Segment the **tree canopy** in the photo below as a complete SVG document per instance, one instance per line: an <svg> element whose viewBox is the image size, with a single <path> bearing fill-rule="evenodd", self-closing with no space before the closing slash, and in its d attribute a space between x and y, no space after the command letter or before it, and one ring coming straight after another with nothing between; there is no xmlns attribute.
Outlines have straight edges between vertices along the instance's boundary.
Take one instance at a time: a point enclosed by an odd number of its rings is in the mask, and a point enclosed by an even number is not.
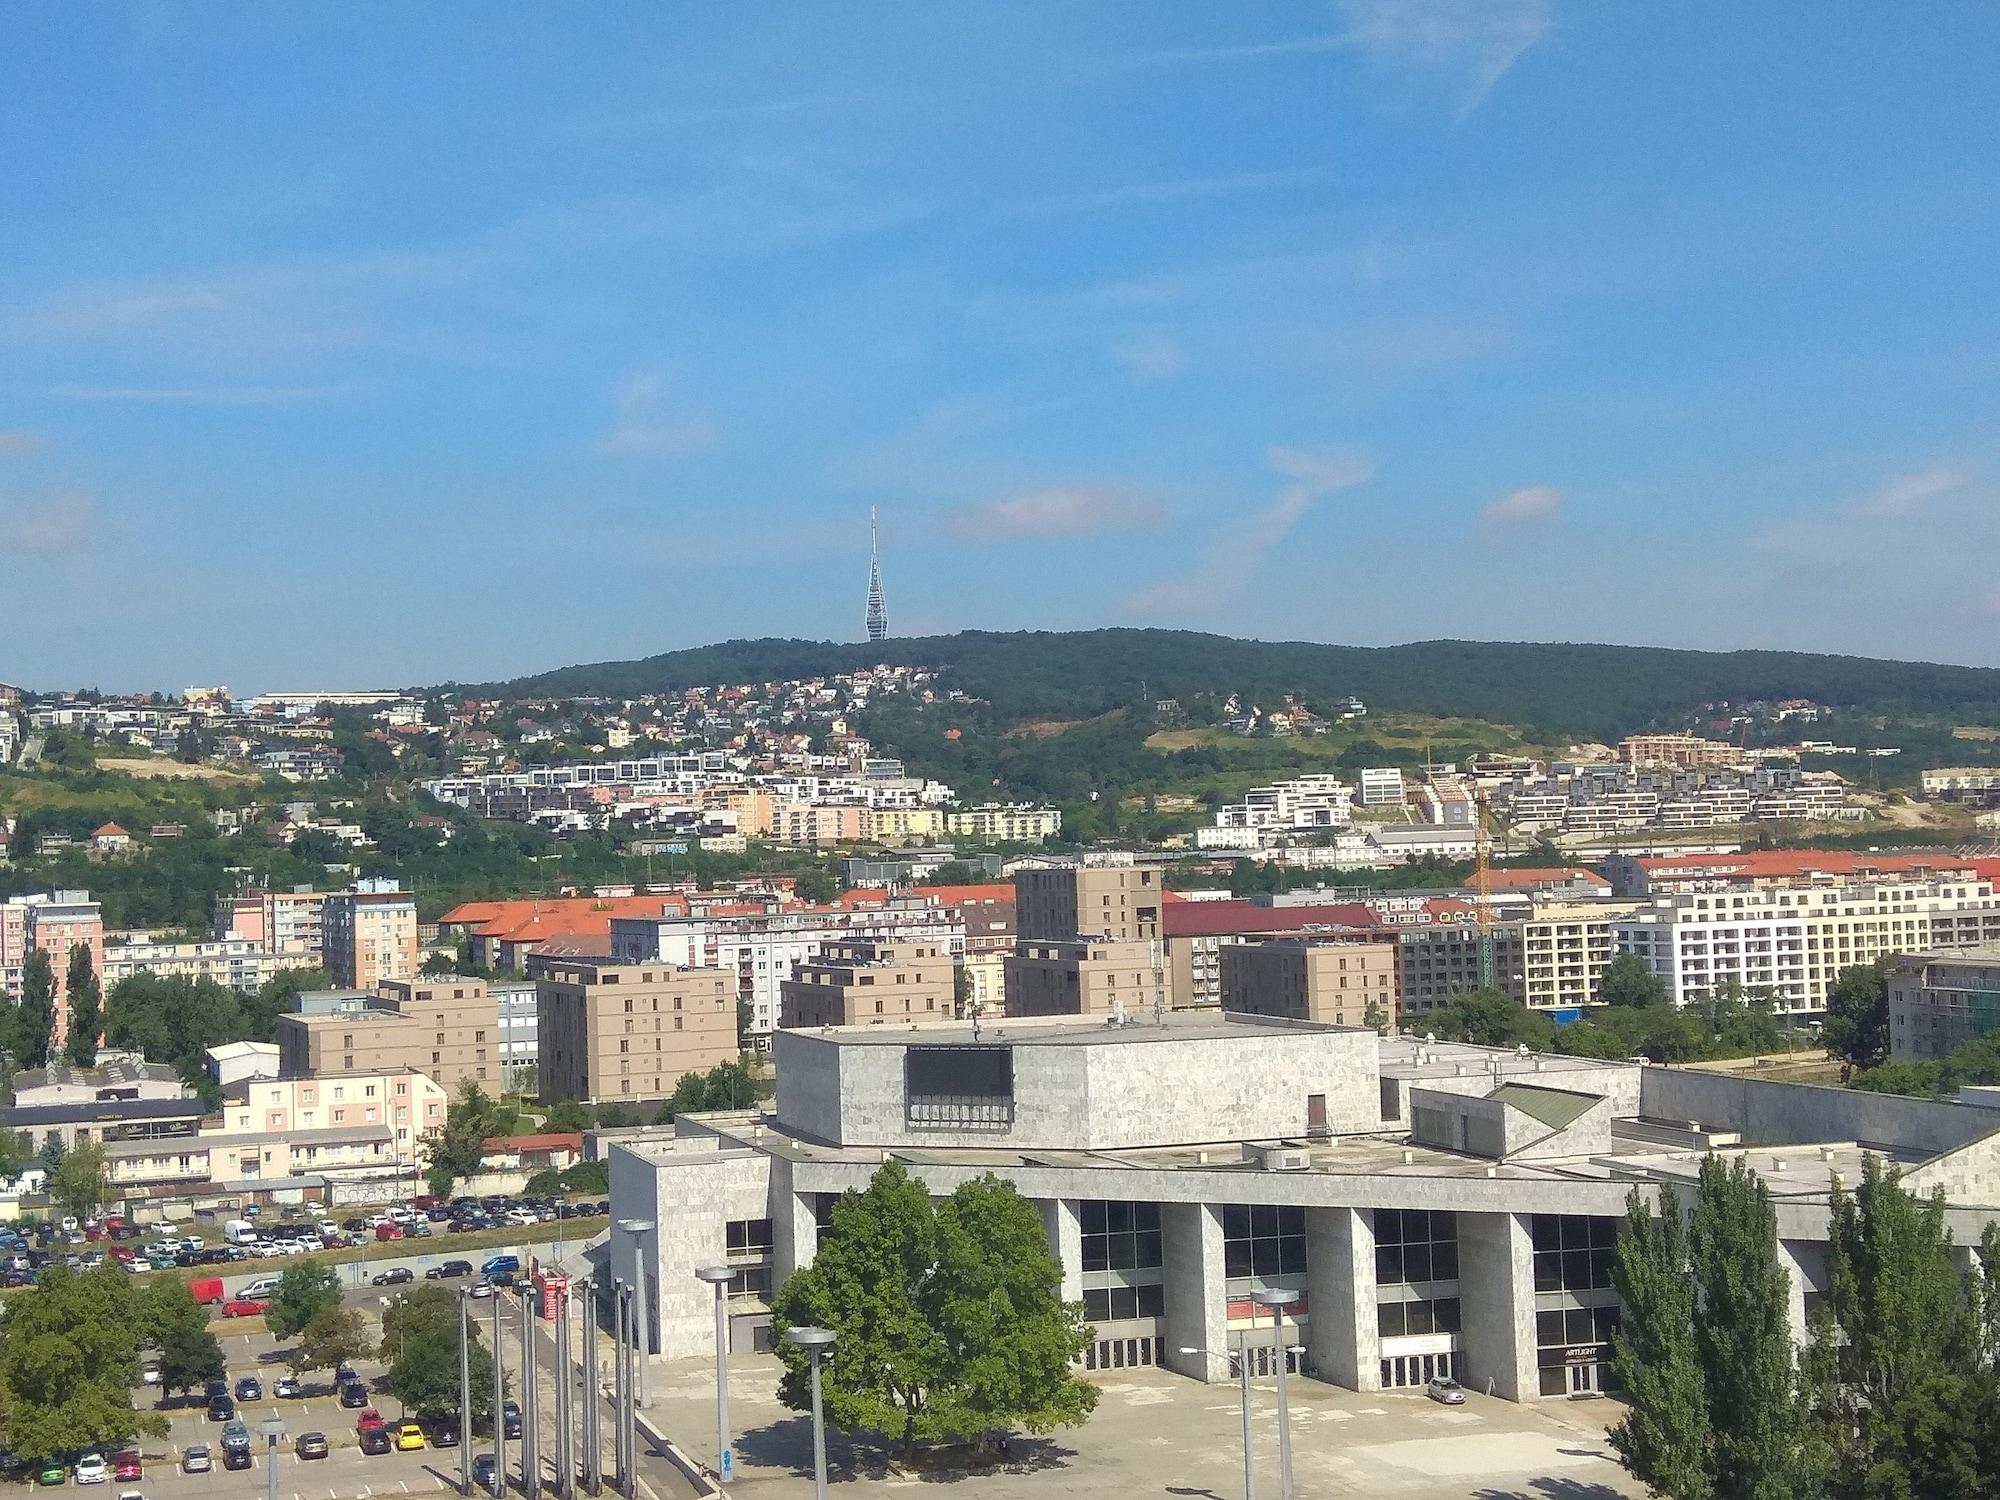
<svg viewBox="0 0 2000 1500"><path fill-rule="evenodd" d="M103 1021L102 993L89 946L81 943L71 946L64 989L67 1016L65 1055L70 1063L79 1067L92 1067L95 1063Z"/></svg>
<svg viewBox="0 0 2000 1500"><path fill-rule="evenodd" d="M1828 1052L1857 1070L1875 1067L1887 1060L1890 1048L1888 994L1888 974L1895 960L1887 956L1872 963L1841 969L1828 995L1823 1037Z"/></svg>
<svg viewBox="0 0 2000 1500"><path fill-rule="evenodd" d="M774 1332L809 1323L832 1328L838 1336L822 1367L825 1403L835 1423L886 1432L908 1451L921 1441L957 1437L983 1444L992 1433L1017 1426L1038 1432L1085 1421L1096 1403L1096 1387L1075 1377L1071 1368L1091 1337L1080 1306L1060 1300L1061 1268L1049 1251L1038 1213L1012 1187L989 1174L960 1186L940 1205L894 1160L881 1166L864 1193L847 1193L837 1202L813 1263L790 1277L772 1302ZM779 1397L795 1410L808 1405L808 1356L780 1336L776 1345L786 1365Z"/></svg>
<svg viewBox="0 0 2000 1500"><path fill-rule="evenodd" d="M323 1312L340 1306L342 1289L339 1273L333 1266L316 1260L303 1260L284 1270L266 1313L267 1326L274 1337L284 1340L304 1329Z"/></svg>
<svg viewBox="0 0 2000 1500"><path fill-rule="evenodd" d="M52 1457L119 1443L140 1434L166 1435L165 1419L133 1410L131 1394L137 1371L137 1343L147 1327L137 1286L119 1267L110 1263L80 1274L59 1263L49 1264L34 1287L9 1299L7 1319L0 1323L0 1417L9 1449L24 1456Z"/></svg>

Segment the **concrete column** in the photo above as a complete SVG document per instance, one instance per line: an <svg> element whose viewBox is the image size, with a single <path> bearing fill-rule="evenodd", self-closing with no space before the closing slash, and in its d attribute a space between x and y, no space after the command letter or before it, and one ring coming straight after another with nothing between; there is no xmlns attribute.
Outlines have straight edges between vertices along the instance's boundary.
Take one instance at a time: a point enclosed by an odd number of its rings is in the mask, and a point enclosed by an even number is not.
<svg viewBox="0 0 2000 1500"><path fill-rule="evenodd" d="M1161 1203L1160 1208L1163 1256L1166 1358L1170 1368L1197 1379L1211 1382L1228 1380L1227 1311L1222 1224L1218 1210L1209 1204ZM1183 1356L1177 1351L1184 1346L1206 1351L1205 1355Z"/></svg>
<svg viewBox="0 0 2000 1500"><path fill-rule="evenodd" d="M1309 1209L1306 1216L1308 1263L1308 1356L1321 1378L1360 1392L1380 1389L1380 1344L1376 1306L1375 1243L1372 1217L1367 1210L1347 1208Z"/></svg>
<svg viewBox="0 0 2000 1500"><path fill-rule="evenodd" d="M1080 1214L1077 1199L1048 1199L1037 1202L1052 1253L1056 1256L1062 1271L1061 1296L1066 1301L1081 1301L1082 1293Z"/></svg>
<svg viewBox="0 0 2000 1500"><path fill-rule="evenodd" d="M809 1195L791 1192L774 1180L772 1193L773 1247L773 1292L796 1271L810 1264L817 1253L818 1228Z"/></svg>
<svg viewBox="0 0 2000 1500"><path fill-rule="evenodd" d="M1537 1398L1534 1279L1529 1215L1459 1212L1458 1217L1461 1300L1463 1324L1463 1379L1466 1386L1506 1398L1518 1402Z"/></svg>
<svg viewBox="0 0 2000 1500"><path fill-rule="evenodd" d="M1777 1262L1786 1273L1788 1281L1788 1319L1792 1341L1795 1345L1803 1347L1809 1339L1805 1307L1805 1294L1808 1289L1807 1276L1794 1242L1779 1239L1777 1243Z"/></svg>

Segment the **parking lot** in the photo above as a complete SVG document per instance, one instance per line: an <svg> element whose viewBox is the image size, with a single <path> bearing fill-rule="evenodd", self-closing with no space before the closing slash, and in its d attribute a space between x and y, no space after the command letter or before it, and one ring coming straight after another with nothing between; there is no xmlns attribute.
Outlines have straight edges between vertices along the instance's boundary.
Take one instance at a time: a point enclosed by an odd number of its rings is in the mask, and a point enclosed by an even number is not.
<svg viewBox="0 0 2000 1500"><path fill-rule="evenodd" d="M1608 1500L1645 1493L1618 1465L1604 1437L1620 1410L1609 1401L1522 1405L1472 1395L1464 1407L1443 1407L1410 1392L1360 1394L1312 1380L1294 1379L1289 1386L1296 1489L1300 1497L1410 1497L1414 1500ZM883 1449L828 1435L832 1489L862 1481L945 1490L986 1500L1037 1500L1046 1496L1233 1498L1242 1494L1241 1409L1236 1385L1204 1385L1156 1370L1129 1370L1098 1378L1101 1400L1089 1424L1041 1438L1014 1438L1006 1455L969 1482L964 1469L900 1472ZM779 1364L772 1356L734 1356L731 1365L730 1396L737 1478L729 1490L733 1500L799 1500L812 1494L810 1421L776 1403ZM712 1364L698 1360L656 1365L651 1418L697 1459L713 1462L714 1385ZM1278 1495L1275 1383L1253 1385L1253 1427L1260 1495Z"/></svg>

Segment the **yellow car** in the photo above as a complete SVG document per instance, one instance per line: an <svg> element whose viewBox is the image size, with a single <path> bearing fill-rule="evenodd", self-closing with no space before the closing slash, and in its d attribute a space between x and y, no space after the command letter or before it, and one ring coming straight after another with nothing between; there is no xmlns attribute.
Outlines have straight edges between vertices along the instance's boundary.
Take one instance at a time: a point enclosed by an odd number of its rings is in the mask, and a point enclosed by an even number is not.
<svg viewBox="0 0 2000 1500"><path fill-rule="evenodd" d="M395 1447L401 1451L422 1450L425 1446L425 1438L421 1427L413 1422L403 1422L395 1431Z"/></svg>

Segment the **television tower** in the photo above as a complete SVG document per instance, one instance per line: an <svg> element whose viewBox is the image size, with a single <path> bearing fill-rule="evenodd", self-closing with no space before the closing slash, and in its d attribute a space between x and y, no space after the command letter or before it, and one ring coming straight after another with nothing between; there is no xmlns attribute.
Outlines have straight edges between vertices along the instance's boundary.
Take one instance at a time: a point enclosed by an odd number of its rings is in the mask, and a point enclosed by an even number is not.
<svg viewBox="0 0 2000 1500"><path fill-rule="evenodd" d="M870 560L865 617L867 637L870 642L879 642L887 638L888 624L880 578L875 506L870 507Z"/></svg>

